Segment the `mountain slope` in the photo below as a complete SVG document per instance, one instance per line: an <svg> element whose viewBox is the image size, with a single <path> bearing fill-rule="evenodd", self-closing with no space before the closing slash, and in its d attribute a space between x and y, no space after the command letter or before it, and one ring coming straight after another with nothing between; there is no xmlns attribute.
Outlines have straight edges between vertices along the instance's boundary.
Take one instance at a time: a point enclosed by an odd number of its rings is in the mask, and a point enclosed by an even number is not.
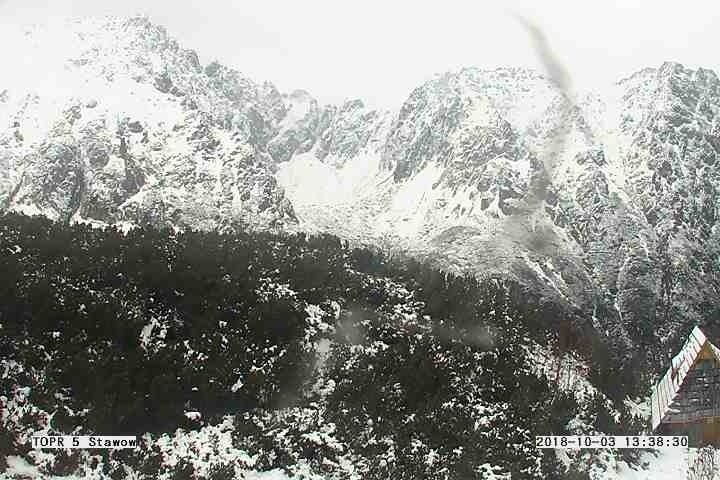
<svg viewBox="0 0 720 480"><path fill-rule="evenodd" d="M428 82L413 93L394 120L385 143L337 169L324 166L324 178L307 198L300 179L319 163L304 156L283 165L278 176L302 221L314 228L406 250L431 259L444 269L510 276L584 312L585 321L627 353L640 344L660 349L688 324L711 321L707 313L717 309L717 207L719 81L711 70L690 70L668 62L658 69L647 69L618 83L602 94L581 94L570 107L560 91L540 75L517 69L483 71L468 69ZM322 196L316 188L343 189L345 196ZM341 185L364 185L356 194ZM368 172L352 178L352 170Z"/></svg>
<svg viewBox="0 0 720 480"><path fill-rule="evenodd" d="M164 225L212 230L242 225L260 229L324 232L428 260L446 271L510 278L559 303L588 334L603 338L624 357L657 366L661 351L671 350L689 324L704 323L714 333L713 314L718 311L717 227L720 84L714 72L669 63L641 71L600 93L583 93L571 100L543 75L523 69L467 70L441 75L415 89L397 112L372 111L358 101L324 107L302 89L284 95L268 83L259 84L216 62L201 66L194 52L182 48L167 33L144 18L64 21L54 25L2 32L4 42L19 45L0 84L0 209L42 214L64 221Z"/></svg>
<svg viewBox="0 0 720 480"><path fill-rule="evenodd" d="M558 340L549 321L553 310L515 283L448 275L416 262L395 263L367 249L352 248L335 237L241 232L225 234L139 228L126 233L114 228L100 229L11 214L0 217L0 332L0 477L23 469L39 476L81 474L95 478L236 478L261 472L276 472L330 479L442 478L467 479L548 478L548 473L563 471L552 451L536 449L534 435L565 432L586 433L610 428L620 431L631 426L608 415L614 410L606 396L581 381L560 385L552 369ZM40 450L31 448L29 436L36 434L138 435L142 448L121 451Z"/></svg>
<svg viewBox="0 0 720 480"><path fill-rule="evenodd" d="M194 52L183 49L161 29L143 18L76 21L14 33L22 39L21 55L32 59L29 69L19 68L17 83L4 87L0 107L0 163L4 167L0 193L0 202L5 208L42 213L57 219L89 219L99 221L189 225L213 228L225 222L242 222L267 228L294 222L293 211L273 177L274 163L263 149L269 138L276 133L278 120L286 114L282 97L270 84L258 85L215 63L202 68ZM3 32L12 39L12 32Z"/></svg>

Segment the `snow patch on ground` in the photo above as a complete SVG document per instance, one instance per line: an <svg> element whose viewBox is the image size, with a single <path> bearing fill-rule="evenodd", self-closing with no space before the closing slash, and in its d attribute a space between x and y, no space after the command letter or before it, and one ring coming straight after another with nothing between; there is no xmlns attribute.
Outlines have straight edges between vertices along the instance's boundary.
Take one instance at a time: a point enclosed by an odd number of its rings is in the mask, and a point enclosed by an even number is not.
<svg viewBox="0 0 720 480"><path fill-rule="evenodd" d="M567 353L560 358L544 346L535 343L530 346L524 347L535 373L544 375L552 381L556 382L561 390L574 393L576 400L581 403L585 402L598 392L597 388L592 385L587 378L589 371L589 366L572 353Z"/></svg>
<svg viewBox="0 0 720 480"><path fill-rule="evenodd" d="M642 455L640 463L646 465L647 469L628 466L626 462L618 462L616 471L608 471L605 476L596 476L595 479L600 480L608 480L612 479L623 480L680 480L688 478L688 471L689 459L692 455L694 449L689 449L679 448L675 449L658 450L653 452L647 452Z"/></svg>
<svg viewBox="0 0 720 480"><path fill-rule="evenodd" d="M276 177L285 190L293 204L306 205L332 205L351 201L356 197L361 197L374 191L379 165L379 155L374 153L367 153L361 154L346 163L340 168L335 168L327 157L324 162L317 158L312 151L294 156L290 161L281 165Z"/></svg>
<svg viewBox="0 0 720 480"><path fill-rule="evenodd" d="M46 216L54 220L57 220L58 216L55 212L48 210L44 210L33 204L18 204L10 207L9 209L10 211L20 213L29 216Z"/></svg>

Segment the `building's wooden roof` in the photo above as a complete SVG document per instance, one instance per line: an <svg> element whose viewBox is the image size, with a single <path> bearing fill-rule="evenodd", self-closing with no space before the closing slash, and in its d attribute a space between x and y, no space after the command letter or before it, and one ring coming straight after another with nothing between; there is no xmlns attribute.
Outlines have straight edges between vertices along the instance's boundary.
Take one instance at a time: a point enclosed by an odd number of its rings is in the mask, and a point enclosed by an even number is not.
<svg viewBox="0 0 720 480"><path fill-rule="evenodd" d="M706 347L720 363L720 350L711 343L699 328L695 326L679 353L671 360L671 366L653 389L651 397L652 429L656 429L667 415L689 371L696 361L701 351Z"/></svg>

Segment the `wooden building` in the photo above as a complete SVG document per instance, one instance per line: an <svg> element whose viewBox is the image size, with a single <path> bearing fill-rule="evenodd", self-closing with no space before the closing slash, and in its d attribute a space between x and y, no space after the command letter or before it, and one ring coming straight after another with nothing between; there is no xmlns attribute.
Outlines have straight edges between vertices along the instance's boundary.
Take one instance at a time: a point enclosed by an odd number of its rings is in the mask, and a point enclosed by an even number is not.
<svg viewBox="0 0 720 480"><path fill-rule="evenodd" d="M690 446L695 447L708 444L720 446L720 350L710 342L699 328L695 327L680 351L671 361L671 366L653 389L651 397L652 429L656 434L669 435L687 435Z"/></svg>

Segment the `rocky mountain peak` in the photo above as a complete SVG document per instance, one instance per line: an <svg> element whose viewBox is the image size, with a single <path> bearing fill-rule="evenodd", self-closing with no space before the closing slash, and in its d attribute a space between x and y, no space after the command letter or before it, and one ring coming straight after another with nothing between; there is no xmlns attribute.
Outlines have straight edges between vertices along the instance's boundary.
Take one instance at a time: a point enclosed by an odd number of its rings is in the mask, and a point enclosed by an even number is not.
<svg viewBox="0 0 720 480"><path fill-rule="evenodd" d="M258 85L232 70L213 62L203 69L195 52L181 48L165 31L142 16L129 19L70 20L24 32L19 43L36 53L34 65L48 67L52 83L11 84L0 112L0 123L11 126L4 133L0 161L5 167L0 190L1 202L10 208L43 213L59 219L141 223L148 221L208 228L232 221L262 226L278 225L294 221L292 209L273 176L275 165L267 151L267 144L276 134L287 109L279 92L272 85Z"/></svg>

